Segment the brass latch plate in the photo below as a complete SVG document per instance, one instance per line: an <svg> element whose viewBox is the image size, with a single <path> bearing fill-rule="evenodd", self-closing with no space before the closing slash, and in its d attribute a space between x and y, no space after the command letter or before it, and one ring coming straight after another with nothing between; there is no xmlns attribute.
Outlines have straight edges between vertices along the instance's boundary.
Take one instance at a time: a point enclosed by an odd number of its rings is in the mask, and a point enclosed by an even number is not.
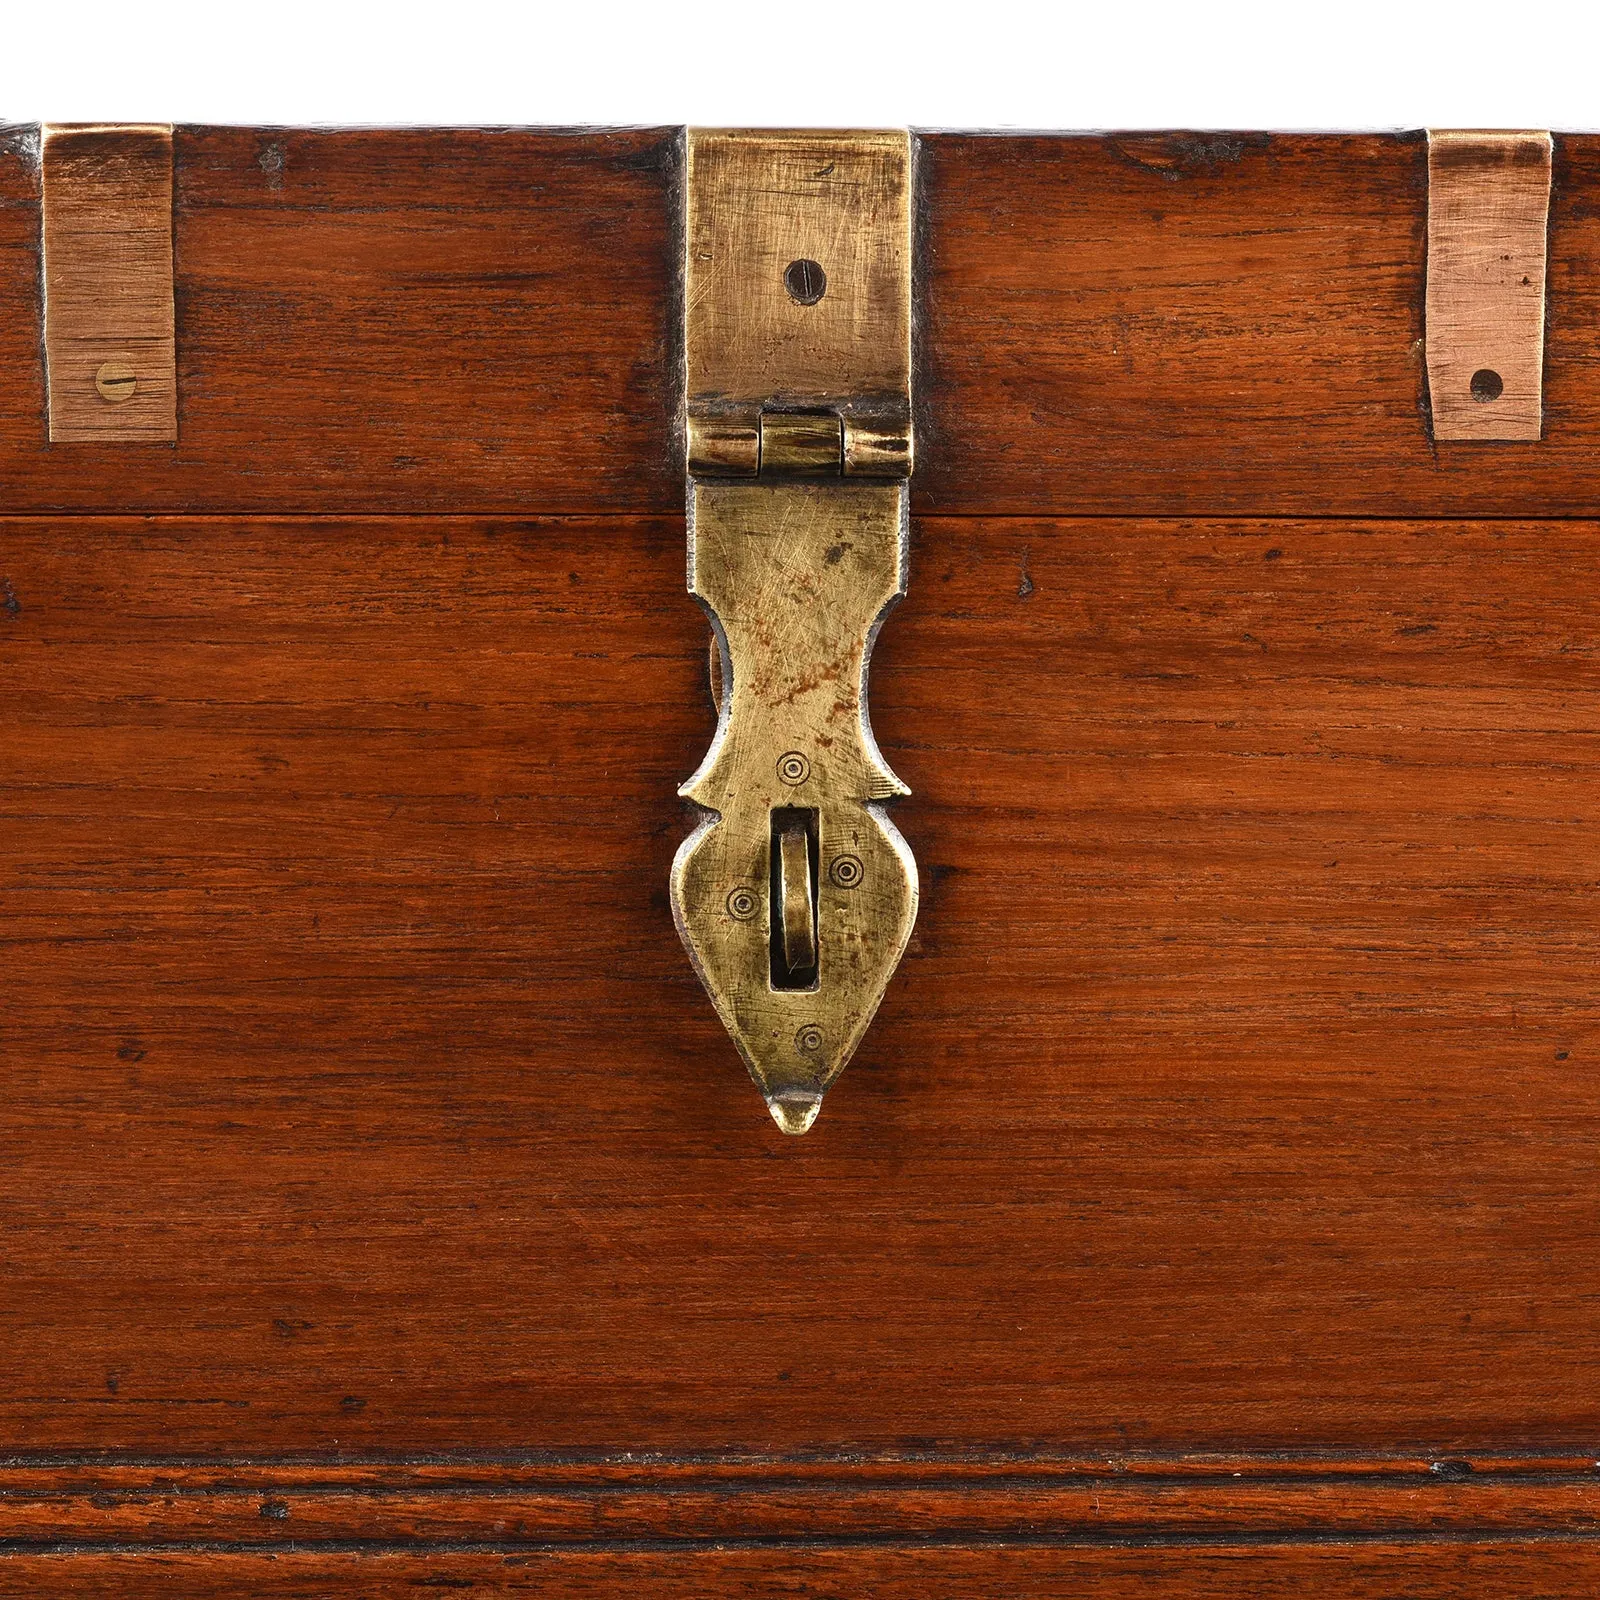
<svg viewBox="0 0 1600 1600"><path fill-rule="evenodd" d="M712 616L724 683L718 731L703 764L680 792L704 809L704 821L678 851L671 882L674 915L691 958L780 1129L803 1134L864 1034L909 938L917 907L916 863L882 803L906 791L879 754L866 713L870 647L885 614L904 592L911 462L911 146L906 133L692 132L688 135L685 331L690 588Z"/></svg>

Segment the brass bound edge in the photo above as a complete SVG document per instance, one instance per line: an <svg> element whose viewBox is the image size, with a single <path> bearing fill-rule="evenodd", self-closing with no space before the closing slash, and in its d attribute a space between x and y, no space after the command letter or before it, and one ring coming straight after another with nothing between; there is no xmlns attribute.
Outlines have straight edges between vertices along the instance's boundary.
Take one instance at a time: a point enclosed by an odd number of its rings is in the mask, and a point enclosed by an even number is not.
<svg viewBox="0 0 1600 1600"><path fill-rule="evenodd" d="M1425 345L1433 434L1437 440L1536 441L1541 437L1548 221L1553 153L1552 135L1543 131L1429 130L1428 244L1426 278Z"/></svg>
<svg viewBox="0 0 1600 1600"><path fill-rule="evenodd" d="M688 131L683 308L690 590L708 610L720 653L723 692L716 736L700 768L679 791L704 809L703 821L677 852L670 883L675 920L695 968L781 1130L803 1134L866 1031L909 938L917 907L916 863L882 803L906 791L879 754L867 717L866 675L877 626L905 591L911 444L911 140L907 132Z"/></svg>
<svg viewBox="0 0 1600 1600"><path fill-rule="evenodd" d="M45 354L51 443L171 443L177 439L173 234L173 151L170 125L46 125L41 130L41 221Z"/></svg>

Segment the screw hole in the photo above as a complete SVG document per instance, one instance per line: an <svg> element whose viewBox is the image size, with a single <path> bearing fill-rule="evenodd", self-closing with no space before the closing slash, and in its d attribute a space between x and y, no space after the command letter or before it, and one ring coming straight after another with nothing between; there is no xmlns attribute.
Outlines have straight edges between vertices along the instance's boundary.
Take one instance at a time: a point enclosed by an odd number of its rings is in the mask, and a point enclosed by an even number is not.
<svg viewBox="0 0 1600 1600"><path fill-rule="evenodd" d="M826 289L826 275L820 264L813 260L802 258L790 262L784 272L784 283L789 296L800 305L808 306L816 304L824 296Z"/></svg>
<svg viewBox="0 0 1600 1600"><path fill-rule="evenodd" d="M1485 368L1474 372L1470 382L1470 392L1476 402L1485 403L1497 400L1501 397L1504 387L1500 374L1494 370Z"/></svg>

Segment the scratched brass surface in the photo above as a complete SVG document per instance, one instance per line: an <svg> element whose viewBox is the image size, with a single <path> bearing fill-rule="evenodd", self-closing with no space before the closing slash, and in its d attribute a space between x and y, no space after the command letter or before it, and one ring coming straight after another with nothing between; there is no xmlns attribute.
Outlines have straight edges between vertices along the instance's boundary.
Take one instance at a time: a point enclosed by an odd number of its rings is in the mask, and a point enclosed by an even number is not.
<svg viewBox="0 0 1600 1600"><path fill-rule="evenodd" d="M918 904L915 861L880 803L905 791L876 750L865 709L868 659L878 623L905 589L907 488L911 465L911 141L906 133L688 131L684 293L690 587L710 611L719 642L719 732L701 768L681 791L708 814L677 854L671 884L675 917L692 961L781 1130L803 1134L864 1033L908 940Z"/></svg>
<svg viewBox="0 0 1600 1600"><path fill-rule="evenodd" d="M875 476L904 476L910 471L911 298L911 139L905 131L766 130L755 132L693 129L688 133L685 247L685 348L690 470L731 471L726 429L755 430L759 411L836 410L863 443L846 453ZM821 265L826 285L818 299L796 298L789 268L798 263ZM755 472L752 431L745 436L743 470Z"/></svg>
<svg viewBox="0 0 1600 1600"><path fill-rule="evenodd" d="M917 871L910 849L883 810L882 801L908 792L886 765L871 734L866 707L867 660L878 622L904 591L907 489L901 484L696 483L691 498L691 588L714 615L724 647L724 691L717 735L703 765L680 791L709 814L678 851L671 878L674 915L697 970L781 1129L798 1134L812 1126L825 1091L855 1051L909 938L917 906ZM789 807L816 811L817 985L801 991L774 986L772 963L771 813Z"/></svg>

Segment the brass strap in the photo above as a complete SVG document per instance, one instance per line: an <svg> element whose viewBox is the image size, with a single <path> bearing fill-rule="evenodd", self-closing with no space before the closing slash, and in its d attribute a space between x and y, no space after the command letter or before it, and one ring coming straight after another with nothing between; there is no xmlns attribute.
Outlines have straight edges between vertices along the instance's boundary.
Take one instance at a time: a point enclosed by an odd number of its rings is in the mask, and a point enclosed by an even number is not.
<svg viewBox="0 0 1600 1600"><path fill-rule="evenodd" d="M911 386L911 148L908 134L690 131L687 146L684 307L690 587L710 611L718 640L720 728L703 764L680 792L703 807L704 821L678 851L670 885L675 918L694 965L781 1129L803 1134L863 1036L908 940L917 909L916 862L882 806L905 789L879 754L866 715L870 647L885 613L905 591L908 479L913 465Z"/></svg>

